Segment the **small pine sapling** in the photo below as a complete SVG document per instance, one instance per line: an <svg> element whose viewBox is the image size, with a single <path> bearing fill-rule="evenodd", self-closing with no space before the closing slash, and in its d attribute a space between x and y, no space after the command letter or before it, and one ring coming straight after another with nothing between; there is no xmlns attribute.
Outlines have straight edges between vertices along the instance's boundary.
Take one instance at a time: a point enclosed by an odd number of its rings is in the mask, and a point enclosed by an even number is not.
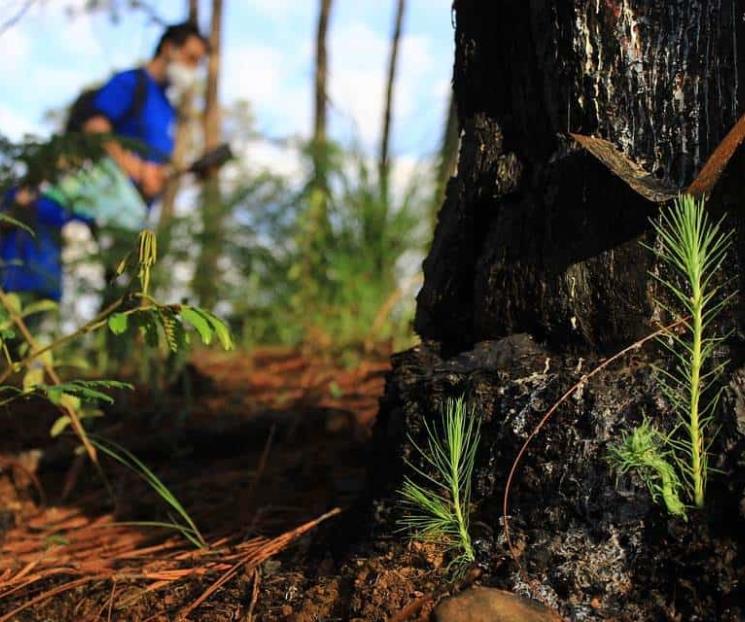
<svg viewBox="0 0 745 622"><path fill-rule="evenodd" d="M654 496L661 496L672 514L683 514L684 510L674 498L681 489L697 509L704 507L706 482L708 470L708 451L713 439L711 430L722 389L719 379L727 364L726 360L714 361L715 350L728 335L716 335L713 324L736 294L724 294L721 273L732 238L732 231L723 231L723 219L713 224L705 210L705 201L684 195L660 215L660 220L652 223L659 243L655 248L648 247L671 272L671 278L651 274L671 295L671 306L658 299L657 304L673 316L681 319L682 334L670 329L658 341L670 355L673 362L669 369L655 368L658 385L676 414L677 422L670 434L659 433L646 421L610 451L610 460L620 473L634 470L640 473Z"/></svg>
<svg viewBox="0 0 745 622"><path fill-rule="evenodd" d="M476 453L480 439L480 420L462 397L456 400L447 400L439 425L424 422L427 439L426 446L422 447L409 437L421 467L408 460L407 464L414 472L414 477L407 476L399 493L405 508L405 514L400 523L417 537L442 543L449 549L457 552L450 567L462 568L474 561L475 557L469 531L469 517L471 502L471 483Z"/></svg>

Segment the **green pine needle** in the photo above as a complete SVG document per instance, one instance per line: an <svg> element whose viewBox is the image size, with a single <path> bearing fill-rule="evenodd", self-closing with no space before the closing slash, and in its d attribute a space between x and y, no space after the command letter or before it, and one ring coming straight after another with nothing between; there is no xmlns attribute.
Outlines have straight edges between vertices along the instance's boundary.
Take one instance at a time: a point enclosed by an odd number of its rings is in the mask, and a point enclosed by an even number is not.
<svg viewBox="0 0 745 622"><path fill-rule="evenodd" d="M172 529L180 533L197 548L202 548L207 546L206 542L193 520L178 499L162 481L138 458L126 449L110 440L91 435L90 439L92 443L99 451L123 465L135 473L148 484L171 509L175 514L171 515L171 522L155 522L151 521L134 523L144 526L155 526Z"/></svg>
<svg viewBox="0 0 745 622"><path fill-rule="evenodd" d="M728 361L713 363L715 350L729 335L712 335L712 328L720 314L733 299L736 293L725 294L722 289L727 282L720 274L732 242L733 231L723 231L723 218L716 222L711 221L705 207L705 201L683 195L652 224L659 244L655 248L648 247L673 274L670 279L651 274L672 296L673 306L657 301L658 306L675 317L686 319L682 322L683 334L668 331L658 341L671 357L672 365L666 369L655 368L658 386L676 414L677 422L671 434L662 436L646 421L611 450L610 459L622 473L634 468L640 473L655 498L662 496L671 514L681 514L681 507L676 499L680 487L697 508L704 507L708 468L708 451L714 435L709 432L722 390L720 379Z"/></svg>
<svg viewBox="0 0 745 622"><path fill-rule="evenodd" d="M427 446L421 447L408 437L423 466L419 467L407 459L407 463L414 473L412 477L407 476L399 493L407 512L399 523L417 537L442 543L446 548L459 552L450 566L461 568L474 561L475 557L469 531L469 514L471 502L471 483L476 453L480 438L480 420L462 398L455 400L448 400L438 426L424 422L427 438Z"/></svg>

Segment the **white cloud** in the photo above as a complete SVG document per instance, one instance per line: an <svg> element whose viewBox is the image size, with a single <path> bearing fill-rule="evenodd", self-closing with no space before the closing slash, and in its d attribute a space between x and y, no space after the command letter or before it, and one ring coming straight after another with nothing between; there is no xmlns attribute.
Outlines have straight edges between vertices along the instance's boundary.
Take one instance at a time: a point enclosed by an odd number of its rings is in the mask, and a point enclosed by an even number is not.
<svg viewBox="0 0 745 622"><path fill-rule="evenodd" d="M253 9L262 14L274 19L286 19L290 16L294 16L300 13L315 14L317 7L317 3L311 3L306 0L304 3L297 0L252 0L251 5Z"/></svg>
<svg viewBox="0 0 745 622"><path fill-rule="evenodd" d="M244 162L252 171L268 170L291 179L301 179L305 177L305 172L302 157L298 149L291 145L285 146L262 140L249 142L243 157Z"/></svg>
<svg viewBox="0 0 745 622"><path fill-rule="evenodd" d="M276 101L280 93L284 60L279 49L264 45L243 45L228 50L224 56L225 60L225 68L223 84L223 91L228 99L246 99L255 103Z"/></svg>
<svg viewBox="0 0 745 622"><path fill-rule="evenodd" d="M28 62L31 45L30 37L27 32L18 28L12 28L0 36L0 75L4 80L16 76L24 70L24 67Z"/></svg>
<svg viewBox="0 0 745 622"><path fill-rule="evenodd" d="M310 126L310 84L305 75L310 60L304 54L291 50L259 44L226 48L223 88L227 104L237 99L248 100L257 114L259 129L273 135L307 134Z"/></svg>
<svg viewBox="0 0 745 622"><path fill-rule="evenodd" d="M0 134L4 135L12 140L17 140L28 134L38 133L39 129L38 124L34 120L27 117L18 112L3 105L0 105Z"/></svg>
<svg viewBox="0 0 745 622"><path fill-rule="evenodd" d="M388 36L375 31L365 24L354 23L349 26L332 33L330 88L332 103L341 112L344 125L350 125L353 136L359 137L366 148L374 148L379 140L382 122L390 41ZM393 133L395 150L395 139L402 127L406 127L411 116L421 116L420 108L424 102L432 99L430 83L439 72L439 68L435 66L428 39L420 35L404 35L401 40L393 103Z"/></svg>
<svg viewBox="0 0 745 622"><path fill-rule="evenodd" d="M342 121L345 126L352 125L352 134L358 134L366 146L373 144L380 129L384 91L385 61L388 47L386 39L365 24L357 22L341 28L332 29L330 40L330 54L329 91L333 110L341 114Z"/></svg>

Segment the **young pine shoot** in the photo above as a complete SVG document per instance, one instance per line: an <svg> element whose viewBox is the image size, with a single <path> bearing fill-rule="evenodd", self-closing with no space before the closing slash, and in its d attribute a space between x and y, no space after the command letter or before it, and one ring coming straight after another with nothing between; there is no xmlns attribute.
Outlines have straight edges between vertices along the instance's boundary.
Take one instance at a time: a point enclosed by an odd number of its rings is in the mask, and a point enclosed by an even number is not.
<svg viewBox="0 0 745 622"><path fill-rule="evenodd" d="M706 211L704 201L683 195L653 223L658 242L657 248L650 248L670 271L670 278L652 275L671 295L671 306L657 300L658 305L682 321L682 332L669 331L658 340L671 355L673 363L668 369L656 368L657 379L677 418L677 424L669 435L657 435L655 442L662 448L657 452L662 460L672 460L686 496L698 509L704 507L708 462L708 451L713 438L712 426L722 387L718 380L728 362L712 360L716 349L726 337L715 333L712 325L735 294L725 295L722 290L721 270L731 243L732 232L722 231L722 220L713 224ZM628 460L639 457L636 453L623 452L623 447L631 441L627 438L610 453L617 467L631 468ZM635 466L640 472L651 469L649 461L638 459ZM662 472L658 469L659 486L665 487ZM649 430L643 430L641 434L650 434Z"/></svg>
<svg viewBox="0 0 745 622"><path fill-rule="evenodd" d="M675 468L670 449L666 448L666 439L646 418L642 424L623 436L621 442L611 447L609 458L619 474L624 474L632 470L637 472L647 487L654 502L662 499L669 513L678 516L685 516L685 506L679 497L682 485Z"/></svg>
<svg viewBox="0 0 745 622"><path fill-rule="evenodd" d="M411 461L406 461L421 483L407 476L399 493L407 510L401 521L403 527L410 530L416 537L439 542L458 553L450 565L457 567L462 567L474 561L475 557L469 531L469 517L471 493L471 483L476 453L480 438L480 420L462 398L447 401L439 424L424 422L427 439L426 447L421 447L408 437L423 467L418 467Z"/></svg>

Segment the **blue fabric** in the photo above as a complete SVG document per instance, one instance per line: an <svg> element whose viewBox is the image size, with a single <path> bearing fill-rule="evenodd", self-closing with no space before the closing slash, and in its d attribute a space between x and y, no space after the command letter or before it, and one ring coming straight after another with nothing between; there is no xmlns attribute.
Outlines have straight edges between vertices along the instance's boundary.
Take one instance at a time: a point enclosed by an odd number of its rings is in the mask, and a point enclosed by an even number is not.
<svg viewBox="0 0 745 622"><path fill-rule="evenodd" d="M137 88L138 74L143 69L134 69L115 74L99 91L94 101L94 108L112 123L114 133L124 137L141 141L147 148L145 158L151 162L162 163L168 161L173 153L176 112L166 95L165 86L158 84L146 70L146 93L140 113L135 119L128 114L132 108Z"/></svg>
<svg viewBox="0 0 745 622"><path fill-rule="evenodd" d="M0 283L7 292L31 292L48 299L59 301L61 297L62 265L61 260L61 228L71 220L84 220L72 215L58 203L43 195L34 204L22 209L27 211L28 216L22 220L34 230L35 236L22 229L14 227L4 228L0 233ZM3 198L2 211L7 211L14 201L15 191L11 191Z"/></svg>

